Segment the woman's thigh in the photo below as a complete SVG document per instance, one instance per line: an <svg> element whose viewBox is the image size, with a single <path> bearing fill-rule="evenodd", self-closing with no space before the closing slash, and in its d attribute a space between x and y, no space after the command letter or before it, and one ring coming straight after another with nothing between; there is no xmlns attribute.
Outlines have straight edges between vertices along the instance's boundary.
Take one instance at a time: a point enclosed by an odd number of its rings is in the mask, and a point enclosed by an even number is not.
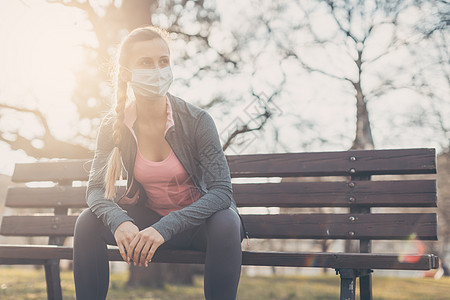
<svg viewBox="0 0 450 300"><path fill-rule="evenodd" d="M240 219L236 212L231 209L222 209L218 211L211 216L202 224L187 231L185 235L189 241L187 248L204 251L206 250L208 239L226 239L230 236L236 236L237 233L240 238L241 243L245 235ZM241 231L238 233L235 231Z"/></svg>
<svg viewBox="0 0 450 300"><path fill-rule="evenodd" d="M214 237L218 231L227 232L240 228L240 240L244 239L244 231L238 215L231 209L223 209L215 213L211 216L202 224L182 232L172 237L171 239L159 247L164 248L189 249L205 251L207 246L208 232L209 230L209 235ZM139 230L142 230L149 227L160 220L161 216L151 209L143 205L138 204L136 205L119 205L134 221ZM113 234L108 227L104 225L102 221L93 214L88 207L80 216L78 222L84 223L86 230L90 229L91 233L96 232L108 245L116 245ZM217 230L218 228L225 230Z"/></svg>
<svg viewBox="0 0 450 300"><path fill-rule="evenodd" d="M75 233L81 237L94 237L100 238L110 245L117 245L113 234L109 228L88 208L87 208L78 216L75 228ZM158 221L162 217L152 210L142 205L119 205L134 221L135 225L141 230L145 229Z"/></svg>

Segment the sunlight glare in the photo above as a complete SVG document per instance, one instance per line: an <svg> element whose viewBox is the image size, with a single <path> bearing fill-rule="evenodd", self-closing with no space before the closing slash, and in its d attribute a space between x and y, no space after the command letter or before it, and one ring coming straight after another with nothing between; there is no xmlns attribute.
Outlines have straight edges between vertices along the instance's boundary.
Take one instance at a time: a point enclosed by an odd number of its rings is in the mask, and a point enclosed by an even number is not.
<svg viewBox="0 0 450 300"><path fill-rule="evenodd" d="M71 100L75 83L75 72L80 71L84 63L83 45L96 46L92 32L86 24L86 16L79 10L40 1L9 1L0 5L0 37L3 42L0 52L0 67L2 71L0 75L0 100L4 103L14 106L35 109L42 111L55 131L55 135L64 138L70 128L69 120L75 118L75 108ZM24 124L23 127L28 127L32 124Z"/></svg>

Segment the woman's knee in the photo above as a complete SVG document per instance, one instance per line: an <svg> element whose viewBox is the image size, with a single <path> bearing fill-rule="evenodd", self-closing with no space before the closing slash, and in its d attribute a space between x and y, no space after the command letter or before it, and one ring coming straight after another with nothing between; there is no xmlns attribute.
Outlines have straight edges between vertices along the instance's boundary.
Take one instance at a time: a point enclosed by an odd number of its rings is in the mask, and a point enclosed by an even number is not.
<svg viewBox="0 0 450 300"><path fill-rule="evenodd" d="M219 211L218 211L206 220L206 227L207 233L209 238L217 239L223 241L230 241L235 240L241 242L241 226L240 219L236 212L231 209L224 209Z"/></svg>
<svg viewBox="0 0 450 300"><path fill-rule="evenodd" d="M96 216L89 208L87 208L79 215L76 221L74 229L74 238L80 237L82 236L89 235L95 232L99 232L100 231L95 229L102 225L102 222Z"/></svg>

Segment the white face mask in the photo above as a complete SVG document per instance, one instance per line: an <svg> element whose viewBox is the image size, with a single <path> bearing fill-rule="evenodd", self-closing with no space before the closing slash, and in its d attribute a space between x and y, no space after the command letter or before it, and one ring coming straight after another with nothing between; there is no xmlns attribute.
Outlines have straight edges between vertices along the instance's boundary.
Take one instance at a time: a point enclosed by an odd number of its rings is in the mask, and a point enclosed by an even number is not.
<svg viewBox="0 0 450 300"><path fill-rule="evenodd" d="M122 67L132 73L132 78L130 84L134 92L145 97L149 97L157 95L165 96L170 86L173 81L173 75L170 66L169 66L162 69L158 68L152 69L136 69L130 70L124 67Z"/></svg>

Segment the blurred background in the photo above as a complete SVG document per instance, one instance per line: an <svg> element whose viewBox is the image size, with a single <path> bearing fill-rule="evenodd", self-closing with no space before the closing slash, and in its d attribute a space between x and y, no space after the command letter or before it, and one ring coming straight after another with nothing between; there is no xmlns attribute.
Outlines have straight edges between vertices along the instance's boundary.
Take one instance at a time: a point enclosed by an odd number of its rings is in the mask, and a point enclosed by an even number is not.
<svg viewBox="0 0 450 300"><path fill-rule="evenodd" d="M168 29L171 37L171 59L175 80L169 92L209 111L214 118L226 154L320 151L334 151L350 149L436 148L438 155L438 186L440 233L439 242L431 246L448 266L450 230L450 2L443 0L354 1L308 0L295 1L181 0L121 0L0 0L0 156L0 211L15 163L39 160L92 157L99 121L112 106L111 63L117 46L127 33L138 26L153 24Z"/></svg>

